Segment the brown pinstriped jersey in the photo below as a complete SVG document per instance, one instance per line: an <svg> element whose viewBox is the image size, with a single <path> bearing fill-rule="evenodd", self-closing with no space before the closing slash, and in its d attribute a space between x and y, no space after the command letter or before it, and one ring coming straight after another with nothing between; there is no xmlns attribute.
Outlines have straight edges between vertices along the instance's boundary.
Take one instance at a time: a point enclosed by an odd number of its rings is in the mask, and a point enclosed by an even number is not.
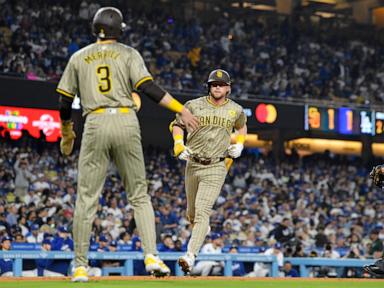
<svg viewBox="0 0 384 288"><path fill-rule="evenodd" d="M77 95L80 97L84 115L98 108L105 107L127 107L136 108L131 96L132 90L138 86L144 81L152 78L146 67L144 62L138 51L131 47L117 42L104 42L91 44L76 52L70 59L67 65L57 88L58 92L69 97Z"/></svg>
<svg viewBox="0 0 384 288"><path fill-rule="evenodd" d="M217 106L209 100L208 96L204 96L193 100L188 101L185 105L199 120L199 128L193 132L187 134L187 140L186 145L192 150L194 155L203 158L215 158L224 157L230 143L230 136L234 129L240 129L246 124L246 117L241 106L230 99L227 99L223 105ZM179 126L183 127L183 124L178 114L175 121Z"/></svg>

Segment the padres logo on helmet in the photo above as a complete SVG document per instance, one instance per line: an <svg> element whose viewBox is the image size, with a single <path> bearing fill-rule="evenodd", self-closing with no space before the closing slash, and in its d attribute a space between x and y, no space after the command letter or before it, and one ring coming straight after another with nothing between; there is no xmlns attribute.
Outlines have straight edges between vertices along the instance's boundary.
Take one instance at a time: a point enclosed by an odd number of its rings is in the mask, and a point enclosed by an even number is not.
<svg viewBox="0 0 384 288"><path fill-rule="evenodd" d="M127 25L123 22L123 17L121 12L119 9L112 7L103 7L98 10L95 15L93 19L92 26L93 34L101 39L114 39L119 38Z"/></svg>
<svg viewBox="0 0 384 288"><path fill-rule="evenodd" d="M207 82L207 84L214 82L223 82L227 84L227 85L231 85L231 81L229 73L227 71L220 69L215 69L217 70L213 70L209 75Z"/></svg>

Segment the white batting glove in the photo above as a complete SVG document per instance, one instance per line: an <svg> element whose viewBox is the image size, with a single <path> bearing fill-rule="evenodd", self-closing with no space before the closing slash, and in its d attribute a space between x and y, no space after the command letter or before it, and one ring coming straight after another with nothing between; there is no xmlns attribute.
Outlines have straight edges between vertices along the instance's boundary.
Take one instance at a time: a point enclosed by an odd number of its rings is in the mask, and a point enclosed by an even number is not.
<svg viewBox="0 0 384 288"><path fill-rule="evenodd" d="M186 146L185 145L185 149L179 154L178 159L186 161L190 159L190 158L193 153L191 149Z"/></svg>
<svg viewBox="0 0 384 288"><path fill-rule="evenodd" d="M242 144L233 144L228 147L228 155L232 158L238 158L241 154L244 147L244 145Z"/></svg>

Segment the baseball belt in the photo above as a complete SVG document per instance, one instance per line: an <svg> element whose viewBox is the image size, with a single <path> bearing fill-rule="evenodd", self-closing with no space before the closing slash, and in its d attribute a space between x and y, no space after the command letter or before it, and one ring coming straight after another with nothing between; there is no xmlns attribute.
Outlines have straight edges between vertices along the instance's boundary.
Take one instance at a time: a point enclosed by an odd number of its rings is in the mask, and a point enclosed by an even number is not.
<svg viewBox="0 0 384 288"><path fill-rule="evenodd" d="M131 110L127 107L113 107L115 108L110 107L108 108L99 108L95 110L92 111L91 114L116 114L121 113L125 114L130 112L128 111Z"/></svg>
<svg viewBox="0 0 384 288"><path fill-rule="evenodd" d="M225 158L224 157L218 158L200 158L196 156L192 156L191 159L192 161L202 165L208 165L217 163L225 160Z"/></svg>

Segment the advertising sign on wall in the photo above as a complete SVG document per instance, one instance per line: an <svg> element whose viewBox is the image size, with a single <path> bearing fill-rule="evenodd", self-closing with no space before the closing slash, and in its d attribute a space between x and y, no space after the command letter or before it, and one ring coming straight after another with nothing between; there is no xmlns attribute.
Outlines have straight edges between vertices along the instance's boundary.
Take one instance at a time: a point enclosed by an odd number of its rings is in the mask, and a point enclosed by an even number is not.
<svg viewBox="0 0 384 288"><path fill-rule="evenodd" d="M44 134L48 142L56 142L60 136L60 131L61 125L59 111L42 109L25 108L6 106L0 106L0 127L4 128L1 130L2 137L8 130L11 138L15 140L19 139L22 135L22 130L28 131L31 136L36 138L40 138L40 130Z"/></svg>

